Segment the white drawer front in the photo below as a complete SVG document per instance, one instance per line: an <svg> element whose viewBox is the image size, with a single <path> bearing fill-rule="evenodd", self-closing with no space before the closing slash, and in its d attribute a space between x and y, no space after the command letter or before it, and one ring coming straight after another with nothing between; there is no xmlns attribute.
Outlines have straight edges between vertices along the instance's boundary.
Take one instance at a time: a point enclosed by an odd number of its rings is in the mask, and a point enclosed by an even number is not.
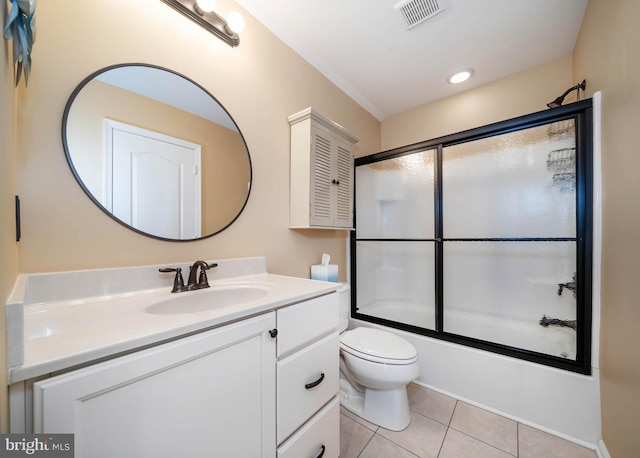
<svg viewBox="0 0 640 458"><path fill-rule="evenodd" d="M277 345L278 357L284 356L296 350L322 336L337 330L339 325L339 299L337 293L333 293L297 304L277 311L277 322L278 336Z"/></svg>
<svg viewBox="0 0 640 458"><path fill-rule="evenodd" d="M278 458L316 458L320 456L323 458L338 458L340 450L340 411L339 398L337 396L278 449L277 454Z"/></svg>
<svg viewBox="0 0 640 458"><path fill-rule="evenodd" d="M333 397L337 394L339 387L339 333L334 333L284 360L277 363L277 439L278 445L291 434Z"/></svg>

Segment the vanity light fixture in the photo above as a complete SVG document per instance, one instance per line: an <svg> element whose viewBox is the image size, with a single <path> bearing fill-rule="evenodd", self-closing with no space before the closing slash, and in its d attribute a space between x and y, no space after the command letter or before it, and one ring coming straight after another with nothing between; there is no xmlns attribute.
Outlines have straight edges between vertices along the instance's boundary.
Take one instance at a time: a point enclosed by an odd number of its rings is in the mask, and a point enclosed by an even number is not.
<svg viewBox="0 0 640 458"><path fill-rule="evenodd" d="M472 76L474 72L473 69L468 68L470 69L465 69L455 73L447 78L447 82L451 84L458 84L463 82L467 80Z"/></svg>
<svg viewBox="0 0 640 458"><path fill-rule="evenodd" d="M244 20L240 14L234 11L229 14L228 21L213 11L215 4L215 0L162 0L162 1L215 35L223 41L233 47L238 46L240 41L238 33L244 28Z"/></svg>
<svg viewBox="0 0 640 458"><path fill-rule="evenodd" d="M561 106L563 102L565 97L571 92L578 89L578 100L580 100L579 96L580 94L580 90L584 91L586 87L586 80L583 80L582 82L572 87L567 90L560 96L555 99L551 102L547 103L548 108L556 108Z"/></svg>

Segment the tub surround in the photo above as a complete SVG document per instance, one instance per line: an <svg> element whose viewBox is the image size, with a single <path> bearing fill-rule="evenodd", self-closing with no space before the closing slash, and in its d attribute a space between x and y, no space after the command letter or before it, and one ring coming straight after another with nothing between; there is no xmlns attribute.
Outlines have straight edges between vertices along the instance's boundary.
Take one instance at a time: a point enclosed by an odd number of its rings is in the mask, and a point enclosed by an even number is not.
<svg viewBox="0 0 640 458"><path fill-rule="evenodd" d="M207 294L207 290L171 294L174 274L157 272L160 267L181 267L186 273L191 263L179 263L136 267L39 274L24 274L19 276L7 306L10 383L14 383L198 332L277 309L283 306L335 291L339 284L271 274L267 273L265 257L239 259L211 260L219 266L207 272L212 289L241 286L259 287L265 290L265 296L238 304L191 313L152 314L146 311L147 307L157 302L183 295Z"/></svg>

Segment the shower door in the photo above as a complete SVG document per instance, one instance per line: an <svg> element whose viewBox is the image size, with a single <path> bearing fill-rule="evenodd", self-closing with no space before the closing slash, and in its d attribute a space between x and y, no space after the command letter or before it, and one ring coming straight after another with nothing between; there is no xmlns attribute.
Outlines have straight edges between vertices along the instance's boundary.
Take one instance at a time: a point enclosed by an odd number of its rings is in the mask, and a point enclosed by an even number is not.
<svg viewBox="0 0 640 458"><path fill-rule="evenodd" d="M357 159L355 170L356 231L352 236L352 280L354 284L353 317L581 373L590 372L592 193L591 136L591 100Z"/></svg>
<svg viewBox="0 0 640 458"><path fill-rule="evenodd" d="M434 200L435 162L436 152L433 148L356 168L356 215L357 229L356 256L359 311L370 316L428 329L435 329L434 261L435 255Z"/></svg>
<svg viewBox="0 0 640 458"><path fill-rule="evenodd" d="M442 158L443 275L443 332L450 333L574 360L576 356L576 305L575 288L559 291L559 284L570 285L576 270L576 148L574 119L558 122L444 147ZM553 326L539 324L544 318L558 320Z"/></svg>

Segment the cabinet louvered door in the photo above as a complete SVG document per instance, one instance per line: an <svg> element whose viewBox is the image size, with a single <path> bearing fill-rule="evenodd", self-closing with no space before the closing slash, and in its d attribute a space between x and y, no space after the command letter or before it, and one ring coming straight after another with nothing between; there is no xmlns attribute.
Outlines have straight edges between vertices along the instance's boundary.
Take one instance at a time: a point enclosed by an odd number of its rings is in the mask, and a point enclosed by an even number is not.
<svg viewBox="0 0 640 458"><path fill-rule="evenodd" d="M333 226L332 206L333 194L335 191L332 182L332 151L335 141L332 137L323 131L313 129L312 152L312 177L310 193L311 193L310 210L310 224L317 226Z"/></svg>
<svg viewBox="0 0 640 458"><path fill-rule="evenodd" d="M353 195L352 191L353 177L353 156L351 148L349 144L342 142L337 142L337 181L335 186L336 196L336 204L334 220L334 226L339 227L350 228L353 226L352 221L352 203Z"/></svg>
<svg viewBox="0 0 640 458"><path fill-rule="evenodd" d="M359 140L339 125L318 113L310 107L288 117L291 128L290 199L289 227L293 229L311 228L318 229L353 229L353 201L354 169L353 163L354 145Z"/></svg>

